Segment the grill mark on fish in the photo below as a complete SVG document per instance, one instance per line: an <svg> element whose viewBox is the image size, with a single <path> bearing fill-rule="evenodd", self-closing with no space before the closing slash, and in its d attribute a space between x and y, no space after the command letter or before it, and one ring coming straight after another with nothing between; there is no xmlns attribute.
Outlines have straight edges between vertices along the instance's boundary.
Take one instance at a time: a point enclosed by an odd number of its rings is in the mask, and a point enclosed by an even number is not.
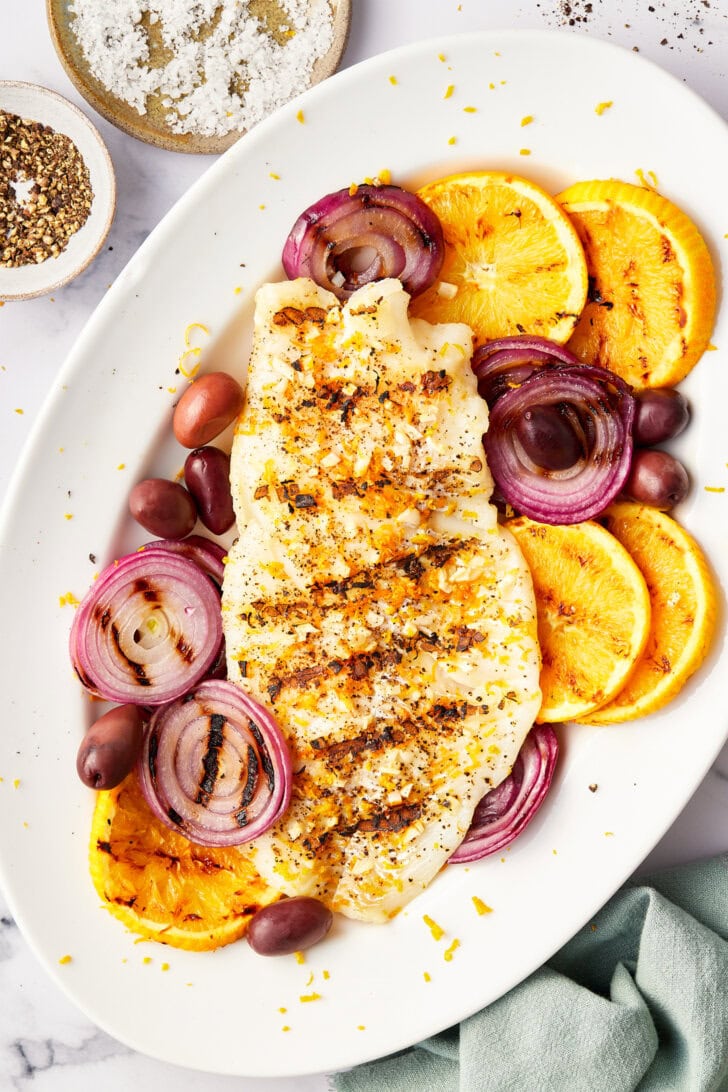
<svg viewBox="0 0 728 1092"><path fill-rule="evenodd" d="M383 832L392 833L400 831L414 822L420 817L422 810L421 803L410 803L383 809L376 812L371 816L360 820L349 826L337 828L337 833L345 837L358 833L370 833Z"/></svg>

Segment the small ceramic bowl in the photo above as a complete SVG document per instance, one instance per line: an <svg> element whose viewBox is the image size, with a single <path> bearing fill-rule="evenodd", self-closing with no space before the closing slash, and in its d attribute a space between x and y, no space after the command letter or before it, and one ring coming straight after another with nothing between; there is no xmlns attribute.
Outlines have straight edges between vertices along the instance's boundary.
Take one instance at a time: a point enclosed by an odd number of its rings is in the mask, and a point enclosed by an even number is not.
<svg viewBox="0 0 728 1092"><path fill-rule="evenodd" d="M73 141L88 169L93 198L90 214L82 227L69 239L65 248L58 256L48 258L40 263L15 267L0 266L0 301L29 299L49 293L68 283L86 268L101 248L107 236L114 216L116 193L114 169L107 149L98 131L80 110L55 92L34 84L0 80L0 110L49 126Z"/></svg>

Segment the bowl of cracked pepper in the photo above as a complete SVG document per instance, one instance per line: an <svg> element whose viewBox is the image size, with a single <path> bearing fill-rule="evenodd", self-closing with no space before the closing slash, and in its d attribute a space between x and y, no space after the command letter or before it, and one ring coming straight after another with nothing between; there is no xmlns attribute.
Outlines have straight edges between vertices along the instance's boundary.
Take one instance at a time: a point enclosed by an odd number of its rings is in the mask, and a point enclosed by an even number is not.
<svg viewBox="0 0 728 1092"><path fill-rule="evenodd" d="M81 273L97 255L107 237L115 212L115 177L110 155L98 131L80 110L55 92L29 83L0 80L0 301L31 299L59 289Z"/></svg>

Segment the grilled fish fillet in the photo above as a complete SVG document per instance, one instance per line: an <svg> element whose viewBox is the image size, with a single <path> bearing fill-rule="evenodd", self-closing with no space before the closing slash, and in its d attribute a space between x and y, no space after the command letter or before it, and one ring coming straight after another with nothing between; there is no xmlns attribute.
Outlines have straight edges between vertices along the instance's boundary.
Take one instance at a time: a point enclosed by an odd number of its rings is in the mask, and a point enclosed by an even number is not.
<svg viewBox="0 0 728 1092"><path fill-rule="evenodd" d="M231 460L231 479L239 533L224 572L223 609L229 676L271 709L287 738L294 758L294 794L287 814L267 833L244 847L269 883L288 895L311 894L345 915L371 921L387 920L430 883L465 835L479 798L506 778L540 706L538 646L531 576L511 534L498 526L482 444L488 415L470 368L471 332L465 325L433 325L407 315L408 298L399 281L387 280L359 289L345 305L306 279L264 286L258 293L246 405L237 425Z"/></svg>

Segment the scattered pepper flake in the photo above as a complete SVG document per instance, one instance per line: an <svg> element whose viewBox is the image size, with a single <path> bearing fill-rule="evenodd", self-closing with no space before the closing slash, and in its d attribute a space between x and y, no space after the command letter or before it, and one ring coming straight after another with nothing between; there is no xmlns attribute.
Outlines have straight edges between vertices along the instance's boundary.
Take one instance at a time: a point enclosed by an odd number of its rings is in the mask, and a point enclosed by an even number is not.
<svg viewBox="0 0 728 1092"><path fill-rule="evenodd" d="M453 84L450 84L446 89L443 96L444 99L448 99L451 98L454 92L455 88Z"/></svg>
<svg viewBox="0 0 728 1092"><path fill-rule="evenodd" d="M493 912L493 909L477 896L472 896L472 901L478 915L482 916Z"/></svg>
<svg viewBox="0 0 728 1092"><path fill-rule="evenodd" d="M438 941L442 939L445 934L445 930L440 925L427 915L423 915L423 921L427 926L429 928L434 940Z"/></svg>
<svg viewBox="0 0 728 1092"><path fill-rule="evenodd" d="M535 119L533 115L525 115L521 120L520 124L522 128L533 123Z"/></svg>
<svg viewBox="0 0 728 1092"><path fill-rule="evenodd" d="M443 955L444 960L449 962L452 961L454 953L460 946L460 941L456 937L452 942L450 946L446 949Z"/></svg>
<svg viewBox="0 0 728 1092"><path fill-rule="evenodd" d="M309 994L300 995L299 999L301 1003L306 1003L316 1001L320 999L322 995L315 991Z"/></svg>
<svg viewBox="0 0 728 1092"><path fill-rule="evenodd" d="M595 783L593 783L588 786L590 792L595 793L598 789L598 785Z"/></svg>
<svg viewBox="0 0 728 1092"><path fill-rule="evenodd" d="M597 924L595 923L591 923L590 928L592 932L596 932L597 930Z"/></svg>
<svg viewBox="0 0 728 1092"><path fill-rule="evenodd" d="M64 965L68 964L72 961L72 957L70 954L66 954L60 957L58 961L60 965Z"/></svg>
<svg viewBox="0 0 728 1092"><path fill-rule="evenodd" d="M595 108L595 113L600 116L604 114L605 111L612 107L614 101L609 100L598 103Z"/></svg>

